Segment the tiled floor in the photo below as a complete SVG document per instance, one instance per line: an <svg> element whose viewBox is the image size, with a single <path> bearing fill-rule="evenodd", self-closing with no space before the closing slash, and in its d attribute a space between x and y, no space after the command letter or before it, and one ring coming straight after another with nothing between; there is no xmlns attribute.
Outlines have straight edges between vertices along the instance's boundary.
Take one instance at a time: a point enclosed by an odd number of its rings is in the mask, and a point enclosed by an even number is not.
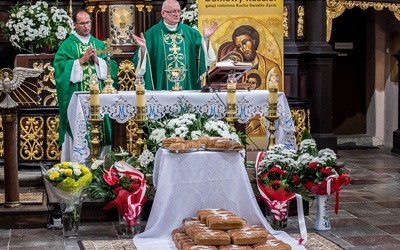
<svg viewBox="0 0 400 250"><path fill-rule="evenodd" d="M330 197L330 218L332 229L327 231L318 232L340 245L345 249L358 250L365 250L372 249L383 250L400 249L400 155L392 154L389 148L380 148L377 149L339 150L340 161L345 162L345 167L351 172L352 184L340 192L340 205L338 215L334 214L333 208L334 202L334 197ZM61 230L51 229L0 229L0 250L17 249L79 249L77 240L94 239L117 239L118 235L114 222L91 223L85 222L81 225L79 238L75 239L64 239ZM310 215L306 217L306 221L308 232L314 232L313 226L316 210L315 204L310 204ZM298 233L297 224L297 217L290 217L287 232L292 233Z"/></svg>

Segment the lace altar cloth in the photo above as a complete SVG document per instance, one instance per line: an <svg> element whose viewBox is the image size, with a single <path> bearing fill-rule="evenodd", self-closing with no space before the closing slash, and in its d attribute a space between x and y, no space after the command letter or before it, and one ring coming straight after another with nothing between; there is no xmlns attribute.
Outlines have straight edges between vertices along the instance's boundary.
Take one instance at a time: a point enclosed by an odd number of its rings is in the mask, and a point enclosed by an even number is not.
<svg viewBox="0 0 400 250"><path fill-rule="evenodd" d="M191 104L191 113L206 113L212 116L216 120L220 120L226 117L226 102L227 92L202 93L199 91L146 91L145 95L146 101L146 108L147 118L152 120L161 118L168 114L174 114L179 113L182 107ZM68 117L70 124L73 138L66 138L63 148L61 157L61 161L84 162L86 158L90 156L90 143L88 140L90 131L87 130L87 121L90 116L90 96L88 92L75 92L68 107ZM99 94L100 106L100 116L104 117L106 114L119 123L123 123L127 122L129 118L134 117L136 113L136 96L134 91L121 91L117 94ZM260 90L246 91L236 90L238 123L245 124L250 119L258 114L264 117L268 114L268 99L269 91L265 90ZM276 143L286 145L288 148L297 149L296 139L294 134L295 129L288 102L283 92L278 92L278 99L277 112L279 119L274 123L277 129L275 133Z"/></svg>

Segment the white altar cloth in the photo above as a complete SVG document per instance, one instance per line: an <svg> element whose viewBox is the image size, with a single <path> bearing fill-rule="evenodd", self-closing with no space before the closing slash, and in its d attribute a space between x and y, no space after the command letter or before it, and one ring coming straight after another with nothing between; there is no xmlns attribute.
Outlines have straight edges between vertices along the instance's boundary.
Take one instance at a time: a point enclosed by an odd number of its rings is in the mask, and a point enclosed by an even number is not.
<svg viewBox="0 0 400 250"><path fill-rule="evenodd" d="M149 218L144 232L134 237L133 241L139 250L159 250L176 249L171 237L172 230L181 227L182 219L195 216L197 210L205 208L224 208L235 213L246 220L250 225L263 225L277 238L291 245L293 249L306 249L286 233L282 231L274 231L270 226L263 215L254 196L247 172L244 166L243 160L238 152L222 152L200 151L192 153L176 154L164 149L159 149L156 155L153 180L156 193Z"/></svg>
<svg viewBox="0 0 400 250"><path fill-rule="evenodd" d="M196 113L206 113L212 116L216 120L220 120L226 117L226 98L227 92L202 93L199 91L146 91L145 95L146 101L146 112L148 119L159 119L168 114L178 114L182 106L191 105L191 112ZM73 140L66 140L63 146L69 148L62 151L61 159L64 161L79 162L85 162L85 159L90 156L90 151L88 139L89 132L86 126L87 121L90 117L89 92L75 92L70 102L68 109L68 117L72 132ZM119 123L125 123L130 118L135 116L136 112L135 102L136 96L134 91L121 91L117 94L103 94L99 95L100 105L100 115L102 118L106 114ZM237 98L237 112L238 122L242 124L246 123L250 119L258 114L264 117L268 114L268 99L269 91L265 90L255 90L249 91L237 90L236 94ZM294 133L295 129L289 106L285 94L279 91L278 96L277 114L279 118L275 124L277 129L275 133L276 143L286 145L288 148L297 149L296 140Z"/></svg>

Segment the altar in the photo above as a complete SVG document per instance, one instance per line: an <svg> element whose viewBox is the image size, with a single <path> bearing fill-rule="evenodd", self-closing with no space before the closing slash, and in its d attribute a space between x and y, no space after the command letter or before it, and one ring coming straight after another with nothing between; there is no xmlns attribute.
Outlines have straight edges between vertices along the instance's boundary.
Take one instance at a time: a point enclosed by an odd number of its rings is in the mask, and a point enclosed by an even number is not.
<svg viewBox="0 0 400 250"><path fill-rule="evenodd" d="M190 105L190 111L193 113L207 114L217 121L226 118L226 98L227 92L221 92L203 93L199 91L146 91L145 95L146 103L146 112L147 118L153 120L162 118L168 114L178 114L184 106ZM72 138L66 139L63 147L61 161L84 162L90 155L90 141L88 141L88 136L90 132L87 128L87 122L90 117L90 96L88 92L75 92L70 102L68 109L68 118L70 123L72 134ZM121 91L116 94L99 94L100 110L100 117L107 115L118 123L124 123L136 115L136 107L135 105L136 95L134 91ZM238 118L238 123L244 124L258 114L264 117L268 114L268 101L269 91L265 90L252 90L254 91L237 90L236 95L237 103L236 114ZM287 148L297 149L296 139L294 134L295 130L291 113L285 94L279 91L278 96L277 114L279 118L275 123L276 128L275 135L277 144L284 144Z"/></svg>

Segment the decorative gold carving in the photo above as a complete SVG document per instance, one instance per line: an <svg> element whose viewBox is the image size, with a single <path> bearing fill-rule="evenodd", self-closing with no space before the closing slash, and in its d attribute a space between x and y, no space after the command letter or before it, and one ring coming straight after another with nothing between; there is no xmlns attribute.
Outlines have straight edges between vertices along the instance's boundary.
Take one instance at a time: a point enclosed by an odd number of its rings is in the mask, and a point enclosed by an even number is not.
<svg viewBox="0 0 400 250"><path fill-rule="evenodd" d="M289 20L288 22L289 16L289 8L286 4L284 7L283 14L283 34L284 38L289 38Z"/></svg>
<svg viewBox="0 0 400 250"><path fill-rule="evenodd" d="M310 123L309 114L310 110L308 109L292 109L291 112L293 120L295 127L295 133L296 141L300 144L302 136L306 129L310 130Z"/></svg>
<svg viewBox="0 0 400 250"><path fill-rule="evenodd" d="M109 5L98 5L98 6L100 10L100 12L104 13L105 11L106 13L106 10L108 6Z"/></svg>
<svg viewBox="0 0 400 250"><path fill-rule="evenodd" d="M332 20L337 17L344 13L345 9L351 9L355 7L360 7L363 11L371 7L378 11L382 10L382 9L386 8L393 12L396 18L400 21L400 4L394 3L369 2L354 1L335 0L326 0L326 14L327 18L326 22L327 30L326 39L327 43L330 39L332 30Z"/></svg>
<svg viewBox="0 0 400 250"><path fill-rule="evenodd" d="M24 160L40 160L44 159L43 143L44 135L44 121L43 117L37 116L24 116L20 118L19 125L19 129L20 133L19 138L19 146L20 144L19 154L20 158Z"/></svg>
<svg viewBox="0 0 400 250"><path fill-rule="evenodd" d="M43 64L42 62L34 62L33 64L33 68L40 69L44 70L44 76L43 78L39 78L36 85L38 86L37 89L37 93L39 105L48 106L58 106L57 94L56 93L56 84L54 76L54 72L55 72L54 68L51 63L52 62L47 62Z"/></svg>
<svg viewBox="0 0 400 250"><path fill-rule="evenodd" d="M135 123L135 119L133 117L129 119L126 125L127 137L127 149L131 155L134 155L136 151L136 145L137 133L136 133L138 129L139 128L137 123Z"/></svg>
<svg viewBox="0 0 400 250"><path fill-rule="evenodd" d="M132 91L134 90L135 72L135 67L132 61L128 60L124 60L119 64L118 77L118 83L117 83L119 87L118 89L122 91Z"/></svg>
<svg viewBox="0 0 400 250"><path fill-rule="evenodd" d="M59 136L58 132L59 124L59 117L57 116L48 116L46 120L46 132L47 130L46 137L46 159L51 160L59 160L61 157L61 152L58 148L58 142Z"/></svg>
<svg viewBox="0 0 400 250"><path fill-rule="evenodd" d="M297 11L298 17L297 22L298 20L297 27L297 37L304 37L304 18L305 12L304 7L303 5L299 5Z"/></svg>
<svg viewBox="0 0 400 250"><path fill-rule="evenodd" d="M152 5L146 5L145 7L148 13L150 13L152 11L153 7Z"/></svg>
<svg viewBox="0 0 400 250"><path fill-rule="evenodd" d="M110 14L109 12L110 18L110 38L113 45L133 45L133 41L130 35L135 33L135 18L134 5L114 5L110 7Z"/></svg>
<svg viewBox="0 0 400 250"><path fill-rule="evenodd" d="M137 7L137 8L139 12L142 12L144 8L144 5L140 4L135 6Z"/></svg>
<svg viewBox="0 0 400 250"><path fill-rule="evenodd" d="M88 13L93 13L93 12L95 8L95 6L88 6L85 8Z"/></svg>

